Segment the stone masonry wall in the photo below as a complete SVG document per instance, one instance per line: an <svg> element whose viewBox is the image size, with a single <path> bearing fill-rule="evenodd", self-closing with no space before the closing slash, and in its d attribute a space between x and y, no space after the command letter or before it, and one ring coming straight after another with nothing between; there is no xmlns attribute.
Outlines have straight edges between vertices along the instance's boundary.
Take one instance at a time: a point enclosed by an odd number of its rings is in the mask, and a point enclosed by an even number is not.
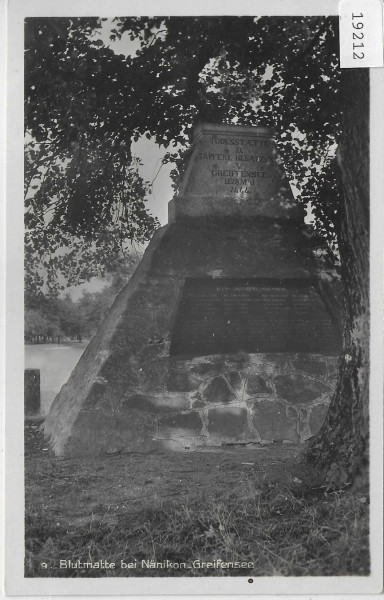
<svg viewBox="0 0 384 600"><path fill-rule="evenodd" d="M312 355L304 357L297 355L248 355L206 356L185 360L171 360L168 372L167 393L138 393L130 396L123 404L127 411L157 415L152 423L150 436L164 448L176 450L229 443L244 442L302 442L316 434L324 420L336 382L337 358Z"/></svg>

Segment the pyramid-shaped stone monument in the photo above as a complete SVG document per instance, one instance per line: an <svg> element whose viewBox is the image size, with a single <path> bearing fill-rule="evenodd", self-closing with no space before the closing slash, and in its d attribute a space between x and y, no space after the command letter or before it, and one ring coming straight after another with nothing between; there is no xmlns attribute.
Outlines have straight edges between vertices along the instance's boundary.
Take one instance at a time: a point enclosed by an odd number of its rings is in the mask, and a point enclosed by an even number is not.
<svg viewBox="0 0 384 600"><path fill-rule="evenodd" d="M179 195L169 203L169 224L156 231L135 273L115 301L97 335L93 338L68 380L56 397L43 428L58 456L93 455L123 451L188 450L231 443L303 442L316 433L323 422L334 387L341 341L338 305L334 297L332 264L327 264L324 243L304 221L302 210L294 198L277 152L273 131L269 128L203 124L198 127Z"/></svg>

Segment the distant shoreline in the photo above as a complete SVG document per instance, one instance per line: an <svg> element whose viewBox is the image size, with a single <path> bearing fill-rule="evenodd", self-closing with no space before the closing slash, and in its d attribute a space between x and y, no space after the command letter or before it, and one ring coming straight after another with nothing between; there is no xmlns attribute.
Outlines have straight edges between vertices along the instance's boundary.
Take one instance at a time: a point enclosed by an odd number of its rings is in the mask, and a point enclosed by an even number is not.
<svg viewBox="0 0 384 600"><path fill-rule="evenodd" d="M88 344L90 340L88 339L82 339L81 341L74 339L71 340L66 340L62 341L61 340L59 344L57 341L44 341L40 342L32 341L24 341L24 346L41 346L46 345L67 346L71 346L75 345Z"/></svg>

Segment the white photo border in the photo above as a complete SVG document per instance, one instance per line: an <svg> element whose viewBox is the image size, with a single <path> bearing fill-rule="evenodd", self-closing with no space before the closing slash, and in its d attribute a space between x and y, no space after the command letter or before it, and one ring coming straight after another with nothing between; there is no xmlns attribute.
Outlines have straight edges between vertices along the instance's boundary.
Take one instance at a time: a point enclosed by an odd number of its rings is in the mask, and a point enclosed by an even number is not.
<svg viewBox="0 0 384 600"><path fill-rule="evenodd" d="M7 150L6 267L6 468L5 591L7 595L30 596L110 596L159 596L221 595L244 596L280 594L290 596L342 594L379 594L382 588L383 578L382 542L383 520L383 406L383 284L384 168L384 118L382 111L384 100L384 68L370 69L371 92L370 99L371 245L370 249L371 303L370 413L371 417L370 473L371 497L370 533L371 537L371 575L364 577L257 577L251 587L247 577L155 578L99 578L95 579L41 578L24 578L24 460L23 423L24 419L23 388L24 355L23 320L23 153L23 33L25 17L48 16L63 16L178 15L286 15L293 16L338 15L338 2L334 0L201 0L179 2L175 0L142 0L139 4L132 1L111 0L107 3L100 0L68 0L64 3L56 0L9 0L8 11Z"/></svg>

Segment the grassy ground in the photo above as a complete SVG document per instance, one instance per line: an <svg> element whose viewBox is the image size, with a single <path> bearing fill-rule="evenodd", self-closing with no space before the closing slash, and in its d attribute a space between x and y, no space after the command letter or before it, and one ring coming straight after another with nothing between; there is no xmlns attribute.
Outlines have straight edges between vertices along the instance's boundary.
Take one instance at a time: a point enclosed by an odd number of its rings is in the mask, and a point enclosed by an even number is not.
<svg viewBox="0 0 384 600"><path fill-rule="evenodd" d="M229 448L220 451L159 455L121 455L88 460L83 459L60 461L53 456L39 433L38 424L30 421L26 426L26 577L182 576L238 576L367 575L369 571L368 498L364 491L325 491L311 472L306 472L296 459L300 448L282 445L265 448Z"/></svg>

